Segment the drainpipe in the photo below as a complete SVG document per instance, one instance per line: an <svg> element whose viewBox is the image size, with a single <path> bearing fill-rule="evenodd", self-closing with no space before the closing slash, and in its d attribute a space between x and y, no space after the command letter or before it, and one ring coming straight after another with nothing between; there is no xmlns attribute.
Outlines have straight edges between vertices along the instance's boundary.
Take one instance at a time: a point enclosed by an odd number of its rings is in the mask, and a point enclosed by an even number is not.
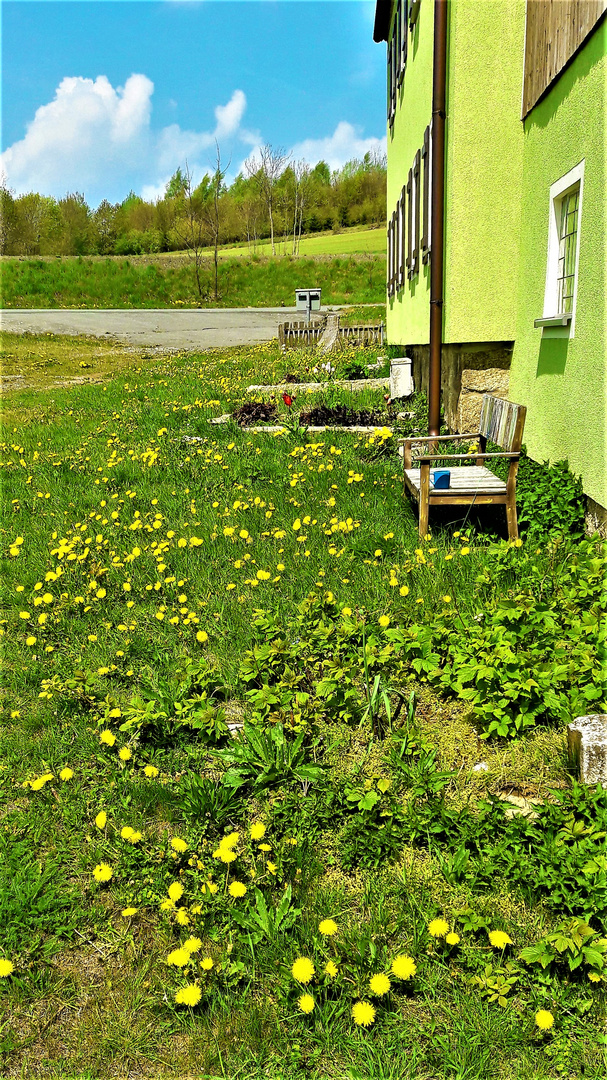
<svg viewBox="0 0 607 1080"><path fill-rule="evenodd" d="M435 0L434 9L433 76L432 125L432 183L431 238L430 323L429 350L429 400L428 429L430 435L438 435L440 430L441 365L443 330L444 225L445 161L446 79L447 51L448 0Z"/></svg>

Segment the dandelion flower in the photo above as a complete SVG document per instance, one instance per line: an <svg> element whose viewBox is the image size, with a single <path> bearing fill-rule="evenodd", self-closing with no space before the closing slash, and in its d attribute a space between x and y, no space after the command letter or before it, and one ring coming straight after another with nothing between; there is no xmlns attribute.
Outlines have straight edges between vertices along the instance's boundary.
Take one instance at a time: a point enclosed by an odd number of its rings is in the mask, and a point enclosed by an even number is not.
<svg viewBox="0 0 607 1080"><path fill-rule="evenodd" d="M319 925L319 931L321 935L326 936L331 936L335 935L338 931L338 927L334 920L330 919L324 919Z"/></svg>
<svg viewBox="0 0 607 1080"><path fill-rule="evenodd" d="M68 767L63 768L59 774L59 778L63 781L68 781L73 778L74 774L73 770Z"/></svg>
<svg viewBox="0 0 607 1080"><path fill-rule="evenodd" d="M501 949L505 948L508 944L513 944L512 940L507 933L500 931L491 931L489 934L489 940L491 945L496 948Z"/></svg>
<svg viewBox="0 0 607 1080"><path fill-rule="evenodd" d="M100 830L104 829L107 823L107 815L105 811L100 811L97 815L95 819L95 824Z"/></svg>
<svg viewBox="0 0 607 1080"><path fill-rule="evenodd" d="M183 886L178 882L172 882L168 889L168 895L171 900L175 902L181 899L183 895Z"/></svg>
<svg viewBox="0 0 607 1080"><path fill-rule="evenodd" d="M200 987L194 984L191 984L178 990L175 995L175 1000L176 1004L186 1005L194 1008L201 1001L201 991Z"/></svg>
<svg viewBox="0 0 607 1080"><path fill-rule="evenodd" d="M329 960L325 966L324 970L327 975L331 978L335 978L338 973L338 968L332 960Z"/></svg>
<svg viewBox="0 0 607 1080"><path fill-rule="evenodd" d="M306 984L311 981L315 973L314 965L310 959L306 957L300 957L295 960L291 969L293 978L300 983Z"/></svg>
<svg viewBox="0 0 607 1080"><path fill-rule="evenodd" d="M247 890L246 886L242 883L237 881L233 881L230 885L228 890L231 896L235 898L239 898L244 896L246 894Z"/></svg>
<svg viewBox="0 0 607 1080"><path fill-rule="evenodd" d="M132 754L131 750L127 747L122 747L119 751L118 755L121 761L126 762L132 758Z"/></svg>
<svg viewBox="0 0 607 1080"><path fill-rule="evenodd" d="M13 973L14 969L14 964L9 959L0 958L0 978L4 978L9 976Z"/></svg>
<svg viewBox="0 0 607 1080"><path fill-rule="evenodd" d="M143 771L146 777L150 778L154 778L158 776L159 770L155 766L151 765L146 765Z"/></svg>
<svg viewBox="0 0 607 1080"><path fill-rule="evenodd" d="M378 996L382 996L389 992L391 987L390 979L384 974L379 973L370 978L369 987L371 993Z"/></svg>
<svg viewBox="0 0 607 1080"><path fill-rule="evenodd" d="M176 916L176 920L179 925L184 926L189 925L191 921L185 909L183 907L177 911Z"/></svg>
<svg viewBox="0 0 607 1080"><path fill-rule="evenodd" d="M554 1023L554 1018L551 1012L542 1009L535 1013L535 1022L540 1031L547 1031L551 1029Z"/></svg>
<svg viewBox="0 0 607 1080"><path fill-rule="evenodd" d="M399 979L406 980L412 978L416 971L416 964L412 958L404 954L400 954L393 959L391 969L392 973Z"/></svg>
<svg viewBox="0 0 607 1080"><path fill-rule="evenodd" d="M240 837L240 833L235 831L222 838L220 842L220 847L230 849L234 847L238 844Z"/></svg>
<svg viewBox="0 0 607 1080"><path fill-rule="evenodd" d="M200 938L194 937L189 937L183 944L183 948L187 950L190 954L198 952L202 946L202 942Z"/></svg>
<svg viewBox="0 0 607 1080"><path fill-rule="evenodd" d="M120 912L123 917L128 917L132 916L137 913L138 909L134 907L127 907Z"/></svg>
<svg viewBox="0 0 607 1080"><path fill-rule="evenodd" d="M109 730L104 730L100 735L100 742L110 747L114 746L116 739L115 735Z"/></svg>
<svg viewBox="0 0 607 1080"><path fill-rule="evenodd" d="M445 940L448 945L453 946L458 945L460 941L460 937L456 932L451 932L445 936Z"/></svg>
<svg viewBox="0 0 607 1080"><path fill-rule="evenodd" d="M438 918L431 921L428 925L428 931L431 936L437 938L445 937L449 930L449 924L444 919Z"/></svg>
<svg viewBox="0 0 607 1080"><path fill-rule="evenodd" d="M190 954L188 950L182 947L172 951L167 958L167 964L171 966L184 967L190 962Z"/></svg>
<svg viewBox="0 0 607 1080"><path fill-rule="evenodd" d="M236 853L226 848L220 847L217 851L213 853L213 857L219 859L224 863L228 864L236 860L237 856Z"/></svg>
<svg viewBox="0 0 607 1080"><path fill-rule="evenodd" d="M263 852L267 853L271 851L271 845L270 845L266 843L263 843L258 845L258 849Z"/></svg>
<svg viewBox="0 0 607 1080"><path fill-rule="evenodd" d="M36 644L37 639L35 636L31 635L26 638L26 646L31 647Z"/></svg>
<svg viewBox="0 0 607 1080"><path fill-rule="evenodd" d="M177 852L182 853L186 851L188 846L184 840L179 837L173 837L171 840L171 846L173 850Z"/></svg>
<svg viewBox="0 0 607 1080"><path fill-rule="evenodd" d="M379 625L383 628L389 627L390 622L390 617L387 615L382 615L379 619Z"/></svg>
<svg viewBox="0 0 607 1080"><path fill-rule="evenodd" d="M208 634L203 630L197 632L196 636L196 640L200 643L205 643L208 639Z"/></svg>
<svg viewBox="0 0 607 1080"><path fill-rule="evenodd" d="M370 1026L375 1021L375 1008L369 1002L363 1001L357 1001L352 1008L352 1016L356 1025L366 1027Z"/></svg>
<svg viewBox="0 0 607 1080"><path fill-rule="evenodd" d="M201 960L201 965L202 969L206 971L210 971L214 966L214 962L212 958L207 956Z"/></svg>
<svg viewBox="0 0 607 1080"><path fill-rule="evenodd" d="M298 1000L298 1007L303 1013L308 1014L312 1012L314 1008L315 1004L314 999L311 994L302 994Z"/></svg>
<svg viewBox="0 0 607 1080"><path fill-rule="evenodd" d="M103 883L109 881L113 875L113 870L107 863L99 863L94 869L93 874L97 882Z"/></svg>
<svg viewBox="0 0 607 1080"><path fill-rule="evenodd" d="M261 822L255 822L251 825L250 832L251 839L256 841L261 839L265 836L266 830L266 826Z"/></svg>
<svg viewBox="0 0 607 1080"><path fill-rule="evenodd" d="M400 595L404 597L408 595L409 591L409 590L408 586L404 585L400 587L399 591Z"/></svg>
<svg viewBox="0 0 607 1080"><path fill-rule="evenodd" d="M601 975L597 972L592 970L588 972L588 977L591 982L596 983L601 982Z"/></svg>

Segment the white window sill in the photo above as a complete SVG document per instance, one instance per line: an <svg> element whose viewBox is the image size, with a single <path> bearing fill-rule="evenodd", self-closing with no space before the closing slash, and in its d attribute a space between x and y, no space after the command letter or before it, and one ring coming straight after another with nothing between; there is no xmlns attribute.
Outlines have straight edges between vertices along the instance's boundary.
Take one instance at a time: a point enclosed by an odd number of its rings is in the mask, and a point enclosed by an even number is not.
<svg viewBox="0 0 607 1080"><path fill-rule="evenodd" d="M550 327L565 326L569 325L572 319L572 313L565 313L567 314L558 315L550 317L534 319L534 328L545 327Z"/></svg>

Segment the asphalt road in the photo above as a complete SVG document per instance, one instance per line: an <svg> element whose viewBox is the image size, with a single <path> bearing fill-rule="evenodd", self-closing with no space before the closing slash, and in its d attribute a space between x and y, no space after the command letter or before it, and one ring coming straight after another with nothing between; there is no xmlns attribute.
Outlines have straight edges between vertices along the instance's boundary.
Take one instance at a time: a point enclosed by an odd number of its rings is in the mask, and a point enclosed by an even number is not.
<svg viewBox="0 0 607 1080"><path fill-rule="evenodd" d="M293 307L276 308L214 309L134 309L130 310L118 309L72 310L60 309L8 309L0 311L0 328L7 332L30 333L81 334L105 338L143 347L153 346L174 349L198 350L264 342L276 337L279 323L293 318L297 309Z"/></svg>

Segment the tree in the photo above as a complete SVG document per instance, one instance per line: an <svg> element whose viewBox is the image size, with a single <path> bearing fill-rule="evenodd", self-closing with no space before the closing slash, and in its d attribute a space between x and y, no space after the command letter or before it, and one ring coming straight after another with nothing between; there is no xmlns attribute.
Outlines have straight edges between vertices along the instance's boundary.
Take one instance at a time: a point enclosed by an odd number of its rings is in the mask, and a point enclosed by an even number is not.
<svg viewBox="0 0 607 1080"><path fill-rule="evenodd" d="M173 230L178 239L188 252L189 257L193 260L195 282L200 303L205 297L202 284L203 252L205 245L205 223L201 212L203 195L199 189L193 189L192 182L192 176L186 159L184 174L179 167L173 179L179 174L183 181L179 195L170 197L179 203L178 215L173 226Z"/></svg>
<svg viewBox="0 0 607 1080"><path fill-rule="evenodd" d="M205 176L197 191L201 193L201 210L203 222L209 235L212 240L214 249L214 299L218 300L218 253L221 227L220 212L220 199L225 190L224 179L231 162L222 170L220 149L216 140L216 156L215 171L211 177Z"/></svg>
<svg viewBox="0 0 607 1080"><path fill-rule="evenodd" d="M269 219L272 254L276 254L274 239L274 212L275 190L278 179L290 157L280 148L274 149L270 144L265 144L259 151L259 159L254 158L245 163L248 175L256 180L266 205Z"/></svg>

